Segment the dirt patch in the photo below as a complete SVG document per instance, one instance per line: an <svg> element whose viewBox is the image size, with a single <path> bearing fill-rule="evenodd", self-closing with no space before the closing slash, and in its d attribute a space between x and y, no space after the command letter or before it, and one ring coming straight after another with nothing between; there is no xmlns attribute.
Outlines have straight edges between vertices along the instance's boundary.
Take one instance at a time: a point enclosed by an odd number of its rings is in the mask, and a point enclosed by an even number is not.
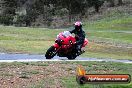
<svg viewBox="0 0 132 88"><path fill-rule="evenodd" d="M49 62L39 62L36 64L30 64L26 63L18 64L14 63L16 64L11 64L11 63L7 65L4 65L6 64L1 65L0 70L0 88L30 88L36 86L38 83L38 86L41 82L42 83L44 87L49 88L61 88L63 87L62 83L60 79L63 77L67 77L75 75L76 64L70 64L58 62L53 63Z"/></svg>
<svg viewBox="0 0 132 88"><path fill-rule="evenodd" d="M85 69L88 72L86 73L95 74L111 74L115 73L115 74L119 73L128 74L129 72L130 76L132 72L131 69L131 64L116 63L110 62L99 62L101 63L95 62L85 62L87 61L82 62L74 61L76 62L68 61L46 61L42 62L20 62L4 63L0 63L0 88L70 88L68 87L78 88L78 85L76 81L76 70L77 66L81 64ZM86 88L90 86L88 85L87 85Z"/></svg>

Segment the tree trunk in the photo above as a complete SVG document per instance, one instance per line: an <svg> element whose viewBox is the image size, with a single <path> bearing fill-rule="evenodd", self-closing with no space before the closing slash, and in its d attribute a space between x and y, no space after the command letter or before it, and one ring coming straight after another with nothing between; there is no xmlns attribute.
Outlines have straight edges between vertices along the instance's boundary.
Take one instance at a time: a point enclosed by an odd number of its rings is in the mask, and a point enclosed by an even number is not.
<svg viewBox="0 0 132 88"><path fill-rule="evenodd" d="M95 10L98 14L99 10L99 5L97 4L95 4Z"/></svg>

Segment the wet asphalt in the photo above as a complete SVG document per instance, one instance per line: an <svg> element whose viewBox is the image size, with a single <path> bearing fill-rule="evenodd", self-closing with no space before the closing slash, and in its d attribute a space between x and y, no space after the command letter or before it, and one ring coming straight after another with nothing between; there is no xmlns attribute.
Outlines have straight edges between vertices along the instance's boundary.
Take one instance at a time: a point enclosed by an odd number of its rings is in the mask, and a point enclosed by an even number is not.
<svg viewBox="0 0 132 88"><path fill-rule="evenodd" d="M4 53L0 53L0 62L15 62L13 61L22 62L27 62L34 61L32 62L42 61L100 61L111 62L115 62L128 63L132 63L132 60L122 60L108 59L102 59L94 58L82 57L78 57L74 60L69 60L65 57L60 57L56 56L53 58L49 60L46 59L45 56L46 55L40 55L26 54L12 54Z"/></svg>

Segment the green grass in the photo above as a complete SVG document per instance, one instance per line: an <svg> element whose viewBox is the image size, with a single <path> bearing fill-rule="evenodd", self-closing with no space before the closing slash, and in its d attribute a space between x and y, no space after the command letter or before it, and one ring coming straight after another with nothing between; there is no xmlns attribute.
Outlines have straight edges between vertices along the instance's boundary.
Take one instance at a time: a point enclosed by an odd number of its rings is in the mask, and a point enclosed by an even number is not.
<svg viewBox="0 0 132 88"><path fill-rule="evenodd" d="M131 55L127 55L126 53L126 55L122 54L118 53L120 54L115 54L115 52L112 53L114 54L109 53L97 52L92 51L88 51L81 56L83 57L95 58L102 59L107 59L105 58L110 59L123 59L121 60L126 59L131 60L132 58L132 56Z"/></svg>
<svg viewBox="0 0 132 88"><path fill-rule="evenodd" d="M30 77L29 73L25 72L22 72L19 77L20 78L27 79L31 78Z"/></svg>
<svg viewBox="0 0 132 88"><path fill-rule="evenodd" d="M132 16L121 16L123 17L118 17L114 19L110 18L108 18L108 17L97 21L93 21L85 22L85 27L84 27L87 32L89 32L88 35L91 39L101 39L99 40L103 39L101 40L107 39L107 41L111 41L125 43L132 43L132 39L131 41L132 35L132 24L131 26L132 22Z"/></svg>
<svg viewBox="0 0 132 88"><path fill-rule="evenodd" d="M47 47L49 47L53 43L55 39L57 34L61 31L63 30L54 30L37 28L23 28L17 27L19 28L15 27L7 27L1 26L0 31L1 31L0 36L0 44L1 52L14 52L31 53L40 53L40 52L42 53L46 51Z"/></svg>
<svg viewBox="0 0 132 88"><path fill-rule="evenodd" d="M30 28L26 27L28 28L24 27L16 27L8 26L10 27L0 26L0 29L1 33L0 34L1 38L0 39L3 40L8 40L10 37L10 40L19 40L28 41L28 40L32 41L30 40L34 41L34 40L36 41L39 40L37 41L42 40L53 40L60 31L61 30L52 30L51 28L51 30L44 28Z"/></svg>
<svg viewBox="0 0 132 88"><path fill-rule="evenodd" d="M118 15L104 17L103 19L96 21L90 21L85 22L85 26L84 27L87 34L88 39L92 42L89 47L87 51L83 56L93 57L96 58L96 57L101 58L107 58L126 59L132 59L132 27L132 16L129 15L125 16L124 16L120 14L120 16ZM130 48L127 48L128 47Z"/></svg>
<svg viewBox="0 0 132 88"><path fill-rule="evenodd" d="M132 30L131 27L132 29L132 24L131 26L132 22L132 16L131 15L127 15L123 13L123 15L119 14L113 14L109 16L109 14L107 14L107 16L102 18L102 19L95 21L93 21L85 22L85 27L86 29L97 30L113 30L111 31L119 30L117 31L121 30L122 32L122 30L127 31ZM112 13L111 11L110 13ZM114 13L116 13L115 11ZM120 15L122 16L119 16Z"/></svg>
<svg viewBox="0 0 132 88"><path fill-rule="evenodd" d="M107 41L112 41L114 43L115 42L128 43L132 43L132 38L131 40L132 36L132 33L125 33L118 31L120 32L113 32L107 31L109 32L101 31L102 32L98 31L96 32L90 32L89 36L92 37L93 37L98 40L102 40L100 39L104 40L102 39L107 39ZM130 32L132 32L131 30Z"/></svg>
<svg viewBox="0 0 132 88"><path fill-rule="evenodd" d="M104 18L101 19L96 21L89 21L85 22L85 27L84 25L85 31L86 29L89 33L90 31L89 36L89 37L94 38L101 38L105 39L105 38L110 40L113 41L113 40L116 41L130 43L132 43L132 39L131 41L132 35L132 24L131 26L132 22L132 16L127 14L127 15L123 13L120 13L120 14L115 11L114 13L113 11L113 15L111 11L109 15L108 13L105 18L105 15Z"/></svg>

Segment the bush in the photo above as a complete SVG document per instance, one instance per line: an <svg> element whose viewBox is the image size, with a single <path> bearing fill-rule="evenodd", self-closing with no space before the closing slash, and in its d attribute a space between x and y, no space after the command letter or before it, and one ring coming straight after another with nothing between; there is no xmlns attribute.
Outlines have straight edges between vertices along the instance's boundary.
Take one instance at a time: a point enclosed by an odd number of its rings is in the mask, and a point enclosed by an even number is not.
<svg viewBox="0 0 132 88"><path fill-rule="evenodd" d="M0 23L6 25L12 25L13 23L13 16L11 14L7 14L5 15L1 15L0 18Z"/></svg>

